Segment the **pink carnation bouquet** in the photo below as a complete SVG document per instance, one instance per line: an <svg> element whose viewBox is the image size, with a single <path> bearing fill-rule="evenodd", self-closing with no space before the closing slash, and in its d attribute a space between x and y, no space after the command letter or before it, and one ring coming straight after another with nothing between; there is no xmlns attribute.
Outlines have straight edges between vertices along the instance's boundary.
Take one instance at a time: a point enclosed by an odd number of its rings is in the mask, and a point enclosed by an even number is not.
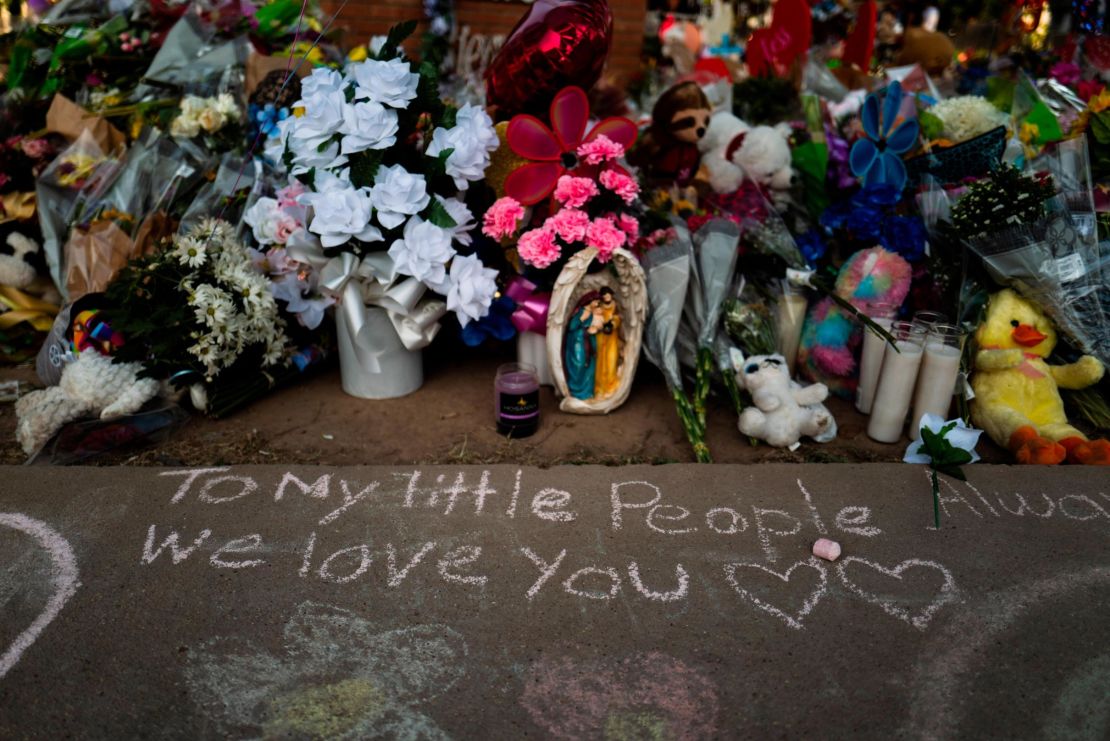
<svg viewBox="0 0 1110 741"><path fill-rule="evenodd" d="M484 215L483 233L494 239L504 241L516 239L518 254L524 263L539 269L547 268L588 246L597 248L599 262L607 263L617 249L634 244L639 236L639 223L633 212L639 205L639 184L618 162L625 152L625 147L602 134L577 147L576 155L586 166L559 177L554 190L552 212L538 226L529 224L525 207L516 199L506 196L496 201Z"/></svg>

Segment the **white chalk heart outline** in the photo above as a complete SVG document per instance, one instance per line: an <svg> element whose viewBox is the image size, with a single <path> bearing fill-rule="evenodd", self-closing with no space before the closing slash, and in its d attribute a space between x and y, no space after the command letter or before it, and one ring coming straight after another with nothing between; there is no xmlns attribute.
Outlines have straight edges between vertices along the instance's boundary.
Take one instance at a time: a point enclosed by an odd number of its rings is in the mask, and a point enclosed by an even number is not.
<svg viewBox="0 0 1110 741"><path fill-rule="evenodd" d="M761 564L750 562L738 562L726 564L724 568L726 578L735 591L760 609L781 619L791 628L800 630L804 627L802 621L816 606L827 592L828 575L825 567L815 556L805 560L796 562L784 572L780 573ZM755 596L748 590L740 586L736 577L736 572L739 567L756 569L776 577L785 583L789 583L792 573L801 566L815 570L820 578L816 589L807 597L800 610L793 615Z"/></svg>
<svg viewBox="0 0 1110 741"><path fill-rule="evenodd" d="M52 577L54 592L44 609L26 629L20 633L0 657L0 680L18 663L23 654L35 641L45 628L49 625L80 586L76 557L68 541L45 523L21 513L0 513L0 526L6 526L30 536L45 550L50 554L53 564Z"/></svg>
<svg viewBox="0 0 1110 741"><path fill-rule="evenodd" d="M889 569L877 563L858 557L851 556L843 558L836 566L837 573L845 588L867 602L878 605L884 612L905 622L920 630L924 631L939 608L955 601L958 595L958 590L952 573L944 566L936 562L920 559L908 559ZM846 569L850 563L860 563L880 573L901 581L903 572L910 568L919 567L933 569L943 574L945 580L938 597L926 606L919 614L915 615L910 611L861 588L847 576Z"/></svg>

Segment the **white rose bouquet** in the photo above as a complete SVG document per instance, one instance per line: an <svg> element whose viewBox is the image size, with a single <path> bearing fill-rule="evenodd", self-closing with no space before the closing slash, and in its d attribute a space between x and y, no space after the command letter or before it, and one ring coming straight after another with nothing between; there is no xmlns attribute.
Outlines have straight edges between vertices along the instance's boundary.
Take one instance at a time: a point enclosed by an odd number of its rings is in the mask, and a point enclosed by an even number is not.
<svg viewBox="0 0 1110 741"><path fill-rule="evenodd" d="M463 325L486 314L496 292L495 273L473 258L455 270L456 247L467 247L475 219L463 200L470 183L481 180L499 141L490 118L482 109L468 105L457 110L440 100L436 67L408 61L399 51L400 42L412 31L413 23L395 27L376 54L341 71L319 68L302 82L302 99L294 105L304 112L283 121L267 152L306 187L298 202L309 208L307 230L319 240L319 253L312 262L330 261L345 253L347 272L361 282L377 281L380 291L360 289L363 296L387 294L410 277L435 293L451 297L452 308Z"/></svg>
<svg viewBox="0 0 1110 741"><path fill-rule="evenodd" d="M470 183L481 180L499 141L490 118L482 109L468 105L458 109L444 103L439 94L437 69L430 63L417 64L406 59L398 47L415 26L414 22L395 27L376 53L339 71L319 68L302 81L302 99L293 105L298 114L281 122L266 151L270 159L283 165L306 190L297 200L307 208L307 237L286 246L290 258L312 265L321 276L321 288L335 297L342 360L344 346L373 374L404 372L379 361L383 354L418 350L431 342L446 311L454 311L463 326L486 315L496 293L496 272L466 253L475 219L463 199Z"/></svg>

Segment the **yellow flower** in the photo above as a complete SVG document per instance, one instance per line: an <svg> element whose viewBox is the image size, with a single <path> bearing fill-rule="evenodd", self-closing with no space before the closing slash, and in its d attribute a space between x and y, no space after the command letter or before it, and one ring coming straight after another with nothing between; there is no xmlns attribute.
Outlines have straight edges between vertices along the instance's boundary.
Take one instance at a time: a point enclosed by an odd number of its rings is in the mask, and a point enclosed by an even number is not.
<svg viewBox="0 0 1110 741"><path fill-rule="evenodd" d="M302 105L297 107L293 108L293 115L298 118L303 116L305 113L305 109Z"/></svg>
<svg viewBox="0 0 1110 741"><path fill-rule="evenodd" d="M1110 89L1105 89L1097 95L1092 97L1089 102L1088 106L1091 112L1095 113L1099 113L1110 107Z"/></svg>
<svg viewBox="0 0 1110 741"><path fill-rule="evenodd" d="M1028 122L1022 122L1019 137L1022 142L1026 144L1029 144L1036 141L1040 137L1039 127L1035 124Z"/></svg>
<svg viewBox="0 0 1110 741"><path fill-rule="evenodd" d="M348 58L353 62L360 62L365 61L368 57L368 50L365 45L355 46L349 53Z"/></svg>

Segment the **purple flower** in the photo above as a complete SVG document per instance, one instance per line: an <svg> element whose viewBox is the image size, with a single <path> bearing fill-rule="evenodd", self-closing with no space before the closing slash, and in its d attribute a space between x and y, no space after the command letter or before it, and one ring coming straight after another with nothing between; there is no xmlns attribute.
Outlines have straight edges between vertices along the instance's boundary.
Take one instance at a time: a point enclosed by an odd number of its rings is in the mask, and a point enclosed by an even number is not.
<svg viewBox="0 0 1110 741"><path fill-rule="evenodd" d="M1068 62L1057 62L1050 70L1051 77L1062 84L1073 88L1079 81L1081 76L1081 70L1078 65Z"/></svg>

